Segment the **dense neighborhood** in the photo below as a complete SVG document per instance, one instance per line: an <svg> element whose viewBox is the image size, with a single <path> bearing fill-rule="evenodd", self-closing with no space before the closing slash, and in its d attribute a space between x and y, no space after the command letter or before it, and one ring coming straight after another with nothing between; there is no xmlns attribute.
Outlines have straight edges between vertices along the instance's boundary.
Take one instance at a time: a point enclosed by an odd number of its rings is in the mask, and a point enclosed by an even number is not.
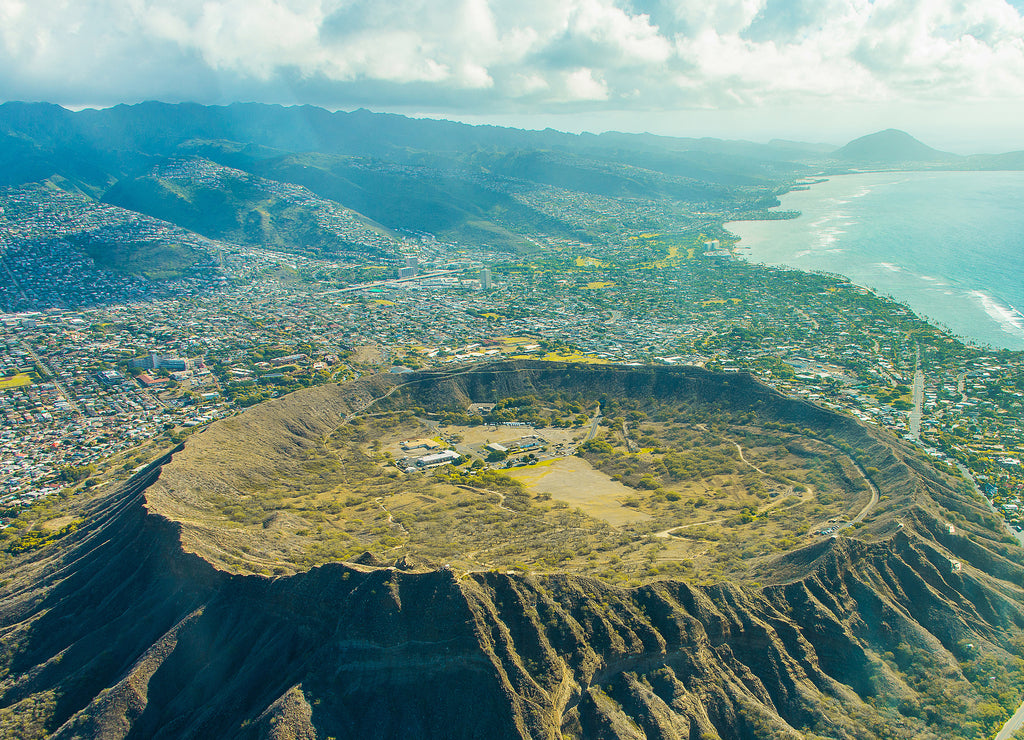
<svg viewBox="0 0 1024 740"><path fill-rule="evenodd" d="M97 473L115 458L122 476L201 425L296 388L378 372L486 361L502 357L537 357L570 361L698 365L722 372L751 372L780 390L848 413L913 440L937 460L965 466L1012 523L1020 519L1022 487L1024 362L1018 353L971 348L920 320L909 310L839 278L763 268L736 259L728 237L624 231L618 246L602 254L582 243L539 235L540 250L524 258L437 239L432 234L389 234L303 189L185 160L162 166L161 177L216 185L221 177L248 178L249 185L313 210L322 226L360 249L328 259L209 239L152 218L41 186L6 189L0 198L0 302L5 310L0 348L0 411L3 415L0 501L6 506L24 505L46 494L98 482ZM186 249L194 255L188 270L160 279L105 268L89 251L97 243L143 243Z"/></svg>

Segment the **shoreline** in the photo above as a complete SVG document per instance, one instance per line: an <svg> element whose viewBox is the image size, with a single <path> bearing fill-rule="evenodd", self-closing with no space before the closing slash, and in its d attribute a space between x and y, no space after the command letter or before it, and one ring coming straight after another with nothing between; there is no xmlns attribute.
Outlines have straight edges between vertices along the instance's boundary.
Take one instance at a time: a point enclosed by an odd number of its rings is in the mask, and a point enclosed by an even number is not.
<svg viewBox="0 0 1024 740"><path fill-rule="evenodd" d="M846 205L881 188L902 185L901 176L933 176L988 173L892 171L843 174L798 181L779 195L781 203L772 210L784 213L799 212L794 218L742 218L722 222L722 229L736 241L729 248L734 259L754 264L837 276L878 295L908 306L918 317L969 344L982 349L1024 351L1024 313L1014 305L1024 305L1019 299L1015 302L1001 296L999 286L961 282L956 263L944 264L938 272L926 261L906 261L907 254L895 250L884 257L869 253L857 254L866 237L860 234L843 240L849 229L867 223L863 213L851 212ZM849 177L883 179L847 183L836 192L822 194L817 186L837 182ZM928 232L918 236L911 226L909 234L901 234L920 243L936 243ZM782 200L817 190L812 203L786 202ZM896 261L903 257L906 265Z"/></svg>

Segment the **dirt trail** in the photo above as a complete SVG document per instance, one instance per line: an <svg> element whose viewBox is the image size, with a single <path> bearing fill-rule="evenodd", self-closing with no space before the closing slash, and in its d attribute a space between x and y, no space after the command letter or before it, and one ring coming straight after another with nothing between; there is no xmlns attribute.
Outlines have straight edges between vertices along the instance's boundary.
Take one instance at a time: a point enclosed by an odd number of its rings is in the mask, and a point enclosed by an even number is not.
<svg viewBox="0 0 1024 740"><path fill-rule="evenodd" d="M477 493L486 494L493 494L498 496L500 500L498 507L513 514L520 514L523 512L516 512L505 505L506 498L504 494L498 491L476 487L464 484L457 484L457 487L461 489Z"/></svg>
<svg viewBox="0 0 1024 740"><path fill-rule="evenodd" d="M734 442L734 444L738 452L739 457L741 461L759 473L763 475L769 475L757 466L747 460L744 455L743 451L741 447L738 443Z"/></svg>
<svg viewBox="0 0 1024 740"><path fill-rule="evenodd" d="M378 506L387 516L387 520L389 524L401 530L404 534L408 535L409 533L403 525L395 520L389 509L384 505L382 496L379 496L374 499Z"/></svg>
<svg viewBox="0 0 1024 740"><path fill-rule="evenodd" d="M601 405L598 403L594 417L592 417L590 428L585 441L591 441L596 437L599 425L602 418L602 412Z"/></svg>
<svg viewBox="0 0 1024 740"><path fill-rule="evenodd" d="M637 452L639 448L635 442L630 438L628 422L623 421L622 428L622 434L627 450L631 453Z"/></svg>
<svg viewBox="0 0 1024 740"><path fill-rule="evenodd" d="M668 538L673 533L680 530L697 526L713 524L725 522L726 518L720 518L718 519L708 520L680 525L655 533L651 536L658 538Z"/></svg>
<svg viewBox="0 0 1024 740"><path fill-rule="evenodd" d="M654 533L653 536L659 538L667 538L673 533L680 530L701 525L720 523L726 521L726 517L717 519L708 520L680 525ZM790 496L795 495L795 488L790 484L785 492L781 494L772 502L758 509L757 514L758 516L783 504ZM747 460L741 446L734 441L740 460L745 464L762 475L768 475L765 471ZM808 487L806 492L800 496L802 503L814 499L814 488ZM869 508L865 507L861 514L865 516Z"/></svg>

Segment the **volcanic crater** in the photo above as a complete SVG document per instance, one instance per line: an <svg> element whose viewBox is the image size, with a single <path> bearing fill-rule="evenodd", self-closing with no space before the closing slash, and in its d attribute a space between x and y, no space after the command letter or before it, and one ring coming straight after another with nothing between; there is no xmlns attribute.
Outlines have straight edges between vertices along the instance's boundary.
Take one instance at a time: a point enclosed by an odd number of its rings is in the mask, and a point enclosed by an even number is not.
<svg viewBox="0 0 1024 740"><path fill-rule="evenodd" d="M744 374L717 374L693 368L596 366L519 362L369 378L299 391L212 425L114 491L83 504L82 527L48 547L23 555L9 568L0 607L0 727L5 735L31 737L595 737L734 738L984 737L1019 702L1024 684L1024 557L970 483L889 434L806 402L783 396ZM445 447L456 464L431 465Z"/></svg>

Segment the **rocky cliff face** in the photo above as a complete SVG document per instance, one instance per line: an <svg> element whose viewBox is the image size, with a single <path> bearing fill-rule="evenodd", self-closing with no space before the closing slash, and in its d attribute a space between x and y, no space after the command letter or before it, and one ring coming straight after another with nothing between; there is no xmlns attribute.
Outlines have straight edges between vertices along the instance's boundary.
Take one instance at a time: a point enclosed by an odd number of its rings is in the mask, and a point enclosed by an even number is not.
<svg viewBox="0 0 1024 740"><path fill-rule="evenodd" d="M363 738L367 737L610 738L969 737L994 725L989 684L1012 693L1024 683L1017 652L1024 624L1024 572L1018 552L979 530L950 535L932 506L910 502L902 512L903 529L872 544L842 536L789 554L759 583L701 585L668 579L631 590L576 576L420 571L339 563L280 578L227 574L181 546L181 525L146 507L146 490L160 475L159 463L95 505L86 526L57 548L41 551L19 563L0 602L0 720L11 735L74 738Z"/></svg>

